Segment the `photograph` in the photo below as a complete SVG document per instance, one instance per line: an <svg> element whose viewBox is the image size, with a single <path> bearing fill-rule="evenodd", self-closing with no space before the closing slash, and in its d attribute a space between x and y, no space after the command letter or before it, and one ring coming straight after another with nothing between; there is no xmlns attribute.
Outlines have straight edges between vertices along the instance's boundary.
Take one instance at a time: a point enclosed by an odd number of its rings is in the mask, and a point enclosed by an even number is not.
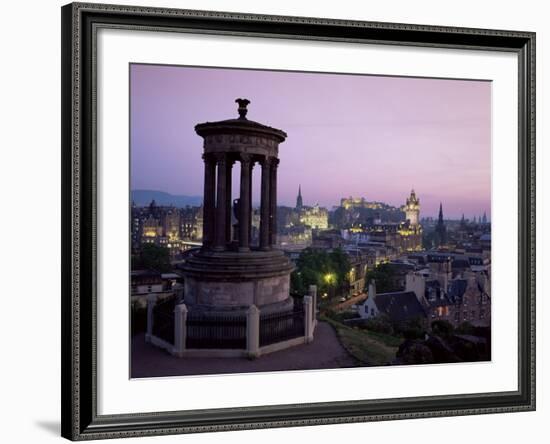
<svg viewBox="0 0 550 444"><path fill-rule="evenodd" d="M152 5L73 3L61 6L60 156L45 155L43 133L51 131L54 112L41 113L37 131L17 130L17 142L33 134L40 157L32 162L26 148L20 149L26 166L52 176L46 160L56 160L60 171L61 309L56 318L43 307L53 305L40 297L28 315L61 328L59 354L47 352L45 328L19 329L20 316L11 316L30 371L48 355L61 357L61 436L71 440L165 437L167 442L188 434L250 436L252 440L339 440L348 432L378 440L428 440L423 423L430 420L430 437L459 443L485 432L495 439L516 441L540 427L537 347L536 294L541 294L537 240L537 182L542 179L536 157L537 76L541 21L530 5L495 16L495 4L446 10L429 5L378 5L385 13L355 5L348 13L342 5L270 7L237 3L225 12L203 3ZM11 187L24 206L34 209L24 197L41 190L44 209L51 207L48 189ZM42 287L56 274L35 266ZM14 244L8 251L26 254L31 250ZM40 379L40 390L50 389L50 376ZM22 218L31 233L37 218ZM25 384L34 384L35 376L25 375ZM32 169L20 178L36 177ZM24 72L37 77L30 65Z"/></svg>
<svg viewBox="0 0 550 444"><path fill-rule="evenodd" d="M130 379L260 372L303 371L373 367L491 362L491 262L493 118L492 80L486 79L434 78L331 72L319 72L129 63L129 134L130 182L128 192L130 274L128 278L128 298L130 322L129 375Z"/></svg>

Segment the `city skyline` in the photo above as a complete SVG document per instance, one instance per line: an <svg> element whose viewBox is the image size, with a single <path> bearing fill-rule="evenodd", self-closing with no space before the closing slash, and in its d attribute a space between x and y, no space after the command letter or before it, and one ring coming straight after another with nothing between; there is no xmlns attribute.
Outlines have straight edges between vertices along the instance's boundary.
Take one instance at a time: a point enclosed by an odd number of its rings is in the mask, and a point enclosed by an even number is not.
<svg viewBox="0 0 550 444"><path fill-rule="evenodd" d="M307 206L317 204L330 209L347 196L362 197L400 207L413 187L421 201L421 217L437 217L440 201L446 218L477 217L486 213L490 220L491 172L491 82L329 74L197 68L132 64L131 69L131 171L132 189L151 189L178 195L202 196L203 163L200 156L202 144L193 127L198 123L237 117L235 97L248 97L251 101L248 118L286 131L289 139L280 146L280 157L278 201L280 205L294 206L299 184ZM254 170L253 201L259 201L259 171ZM237 190L238 165L233 176Z"/></svg>
<svg viewBox="0 0 550 444"><path fill-rule="evenodd" d="M487 220L490 221L490 214L485 212L480 214L461 214L456 217L448 217L445 214L445 208L443 204L444 218L446 220L461 220L463 215L466 220L472 220L486 216ZM143 190L138 189L130 191L135 192L139 191L152 192L158 192L170 194L175 197L179 197L183 196L191 198L200 197L202 200L202 196L173 195L162 190ZM173 202L166 203L166 205L178 208L192 207L195 205L178 205ZM332 211L341 206L339 202L332 205L324 207L330 211ZM420 214L421 219L428 218L437 219L437 214L433 216L431 215L424 215ZM254 208L259 209L260 207L260 200L251 202ZM278 207L287 207L294 208L296 204L291 204L287 205L283 204L279 204ZM148 206L152 201L142 202L142 204L136 206ZM376 202L384 204L387 203L374 199L372 200L365 200L371 202ZM310 204L306 202L304 204L305 207L312 207L316 204ZM402 205L395 206L387 204L397 209L401 209ZM155 202L159 206L165 206L164 203ZM361 198L361 196L351 196L357 198ZM349 198L350 196L343 196L343 198Z"/></svg>

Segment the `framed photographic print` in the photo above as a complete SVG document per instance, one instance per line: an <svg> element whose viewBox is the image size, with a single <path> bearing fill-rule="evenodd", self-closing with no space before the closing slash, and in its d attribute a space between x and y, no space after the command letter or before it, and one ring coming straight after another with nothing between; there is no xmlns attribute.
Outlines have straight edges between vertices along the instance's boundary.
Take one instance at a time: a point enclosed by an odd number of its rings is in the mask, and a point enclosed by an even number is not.
<svg viewBox="0 0 550 444"><path fill-rule="evenodd" d="M63 204L62 283L62 436L74 440L534 410L535 406L535 34L523 32L75 3L62 7L62 200Z"/></svg>

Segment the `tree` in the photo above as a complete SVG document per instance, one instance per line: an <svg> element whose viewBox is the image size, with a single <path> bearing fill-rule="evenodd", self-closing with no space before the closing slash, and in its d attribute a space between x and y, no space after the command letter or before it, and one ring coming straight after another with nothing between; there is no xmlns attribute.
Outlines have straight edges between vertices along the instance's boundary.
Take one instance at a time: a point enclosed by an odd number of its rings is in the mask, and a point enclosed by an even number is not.
<svg viewBox="0 0 550 444"><path fill-rule="evenodd" d="M351 266L348 255L340 248L337 248L329 253L329 259L331 264L331 268L334 270L336 281L336 287L340 292L348 289L347 287L349 283L349 273L351 269Z"/></svg>
<svg viewBox="0 0 550 444"><path fill-rule="evenodd" d="M376 288L377 293L384 293L396 291L401 290L395 286L395 272L391 265L386 263L383 263L368 271L367 272L365 278L366 286L371 280L375 280Z"/></svg>
<svg viewBox="0 0 550 444"><path fill-rule="evenodd" d="M426 330L426 322L424 318L419 316L413 318L394 326L394 330L398 332L403 335L407 339L421 339L425 336Z"/></svg>
<svg viewBox="0 0 550 444"><path fill-rule="evenodd" d="M450 337L454 332L454 328L452 324L448 321L444 320L436 320L431 323L431 328L433 333L441 337L446 338Z"/></svg>
<svg viewBox="0 0 550 444"><path fill-rule="evenodd" d="M141 249L138 255L132 257L132 269L150 269L162 272L166 272L171 270L169 251L166 247L159 246L152 244L144 244Z"/></svg>
<svg viewBox="0 0 550 444"><path fill-rule="evenodd" d="M347 277L351 267L349 260L346 254L339 248L329 252L311 248L306 248L300 255L296 263L296 268L291 277L291 291L300 294L306 294L310 285L316 285L321 294L325 293L334 296L342 293L348 284Z"/></svg>
<svg viewBox="0 0 550 444"><path fill-rule="evenodd" d="M459 325L457 326L456 331L457 333L462 334L472 335L475 331L475 327L469 322L468 321L464 321Z"/></svg>

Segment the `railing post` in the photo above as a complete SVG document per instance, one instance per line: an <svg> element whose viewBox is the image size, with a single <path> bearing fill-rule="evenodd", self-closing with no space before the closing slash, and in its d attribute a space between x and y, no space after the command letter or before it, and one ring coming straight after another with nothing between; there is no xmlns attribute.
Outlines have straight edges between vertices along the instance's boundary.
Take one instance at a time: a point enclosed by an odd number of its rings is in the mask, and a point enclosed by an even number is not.
<svg viewBox="0 0 550 444"><path fill-rule="evenodd" d="M313 328L315 328L317 324L317 286L315 285L310 285L308 289L308 294L312 297L313 313Z"/></svg>
<svg viewBox="0 0 550 444"><path fill-rule="evenodd" d="M186 305L183 303L175 306L174 313L175 318L174 327L174 347L173 354L179 357L183 357L185 351L186 343L186 331L187 315L188 311Z"/></svg>
<svg viewBox="0 0 550 444"><path fill-rule="evenodd" d="M146 342L151 342L151 338L153 335L153 309L156 304L157 300L157 295L152 293L147 295L147 328L145 338Z"/></svg>
<svg viewBox="0 0 550 444"><path fill-rule="evenodd" d="M303 299L304 307L304 328L305 342L309 343L313 341L313 332L314 328L313 323L313 298L307 294Z"/></svg>
<svg viewBox="0 0 550 444"><path fill-rule="evenodd" d="M259 356L259 334L260 312L258 308L254 305L251 305L247 311L247 333L246 337L247 347L247 353L249 358L255 358Z"/></svg>

